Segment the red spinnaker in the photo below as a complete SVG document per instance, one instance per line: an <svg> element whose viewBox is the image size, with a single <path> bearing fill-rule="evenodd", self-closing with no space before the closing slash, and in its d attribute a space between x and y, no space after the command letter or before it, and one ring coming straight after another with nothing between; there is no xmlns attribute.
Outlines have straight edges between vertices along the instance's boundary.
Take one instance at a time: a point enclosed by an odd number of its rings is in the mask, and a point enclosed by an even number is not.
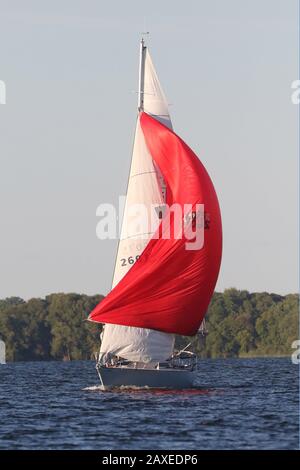
<svg viewBox="0 0 300 470"><path fill-rule="evenodd" d="M176 204L204 204L205 213L209 216L209 225L204 231L204 246L197 250L186 250L186 238L174 239L152 238L139 259L101 303L99 303L91 313L88 319L99 322L146 328L183 335L195 335L206 312L215 287L220 267L222 248L222 231L220 211L216 193L207 171L192 150L172 131L145 113L141 113L140 120L146 143L153 159L159 168L167 185L167 205ZM171 225L171 236L173 231Z"/></svg>

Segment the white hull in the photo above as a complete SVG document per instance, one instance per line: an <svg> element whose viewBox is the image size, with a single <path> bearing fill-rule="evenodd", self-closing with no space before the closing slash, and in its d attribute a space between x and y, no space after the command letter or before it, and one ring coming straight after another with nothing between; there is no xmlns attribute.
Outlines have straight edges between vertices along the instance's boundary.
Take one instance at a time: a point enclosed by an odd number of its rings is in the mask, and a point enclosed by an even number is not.
<svg viewBox="0 0 300 470"><path fill-rule="evenodd" d="M102 388L105 390L116 387L141 387L156 388L179 389L183 389L192 387L194 382L195 375L194 371L178 369L144 369L121 367L102 367L98 366L97 368Z"/></svg>

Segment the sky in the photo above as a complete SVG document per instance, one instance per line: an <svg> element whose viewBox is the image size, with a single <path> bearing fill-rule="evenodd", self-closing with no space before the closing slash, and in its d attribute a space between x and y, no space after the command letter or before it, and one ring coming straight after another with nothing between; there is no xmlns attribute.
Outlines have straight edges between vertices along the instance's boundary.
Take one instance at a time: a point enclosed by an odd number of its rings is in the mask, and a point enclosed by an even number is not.
<svg viewBox="0 0 300 470"><path fill-rule="evenodd" d="M298 78L298 0L256 0L244 2L237 0L171 0L144 2L139 1L53 0L43 1L0 0L0 79L6 83L6 104L0 105L0 298L19 296L27 299L55 292L106 293L110 290L117 241L96 238L96 209L100 203L117 203L119 196L125 194L137 111L138 61L140 32L151 31L147 42L161 82L168 98L174 129L198 155L210 174L218 195L222 213L224 241L222 265L216 290L234 287L251 291L267 291L282 294L298 291L298 107L291 102L291 83Z"/></svg>

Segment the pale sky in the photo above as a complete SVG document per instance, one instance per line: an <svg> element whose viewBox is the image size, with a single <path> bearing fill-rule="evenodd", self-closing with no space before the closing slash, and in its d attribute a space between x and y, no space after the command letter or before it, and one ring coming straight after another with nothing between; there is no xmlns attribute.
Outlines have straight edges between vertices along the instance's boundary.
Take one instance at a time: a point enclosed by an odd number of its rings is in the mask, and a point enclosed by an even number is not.
<svg viewBox="0 0 300 470"><path fill-rule="evenodd" d="M174 129L200 157L214 182L221 206L224 236L224 252L217 290L233 287L255 291L271 291L283 294L298 291L298 166L298 106L291 104L291 82L298 78L298 0L196 0L132 1L54 0L42 1L0 0L0 80L5 81L7 90L6 105L0 105L0 298L14 295L26 298L46 295L53 292L107 293L110 289L116 246L116 241L101 241L96 238L96 208L102 202L116 202L126 189L137 108L138 50L141 31L148 30L152 33L147 41L163 87L170 103Z"/></svg>

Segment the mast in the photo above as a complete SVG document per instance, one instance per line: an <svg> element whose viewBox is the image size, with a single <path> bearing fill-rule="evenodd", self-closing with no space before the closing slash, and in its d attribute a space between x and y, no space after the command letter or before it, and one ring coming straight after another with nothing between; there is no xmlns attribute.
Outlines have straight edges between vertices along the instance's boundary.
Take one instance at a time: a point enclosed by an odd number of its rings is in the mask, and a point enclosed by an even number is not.
<svg viewBox="0 0 300 470"><path fill-rule="evenodd" d="M146 48L144 40L144 38L142 38L140 44L140 51L139 72L139 80L138 101L138 110L141 111L144 109L144 82L145 62L145 56Z"/></svg>

